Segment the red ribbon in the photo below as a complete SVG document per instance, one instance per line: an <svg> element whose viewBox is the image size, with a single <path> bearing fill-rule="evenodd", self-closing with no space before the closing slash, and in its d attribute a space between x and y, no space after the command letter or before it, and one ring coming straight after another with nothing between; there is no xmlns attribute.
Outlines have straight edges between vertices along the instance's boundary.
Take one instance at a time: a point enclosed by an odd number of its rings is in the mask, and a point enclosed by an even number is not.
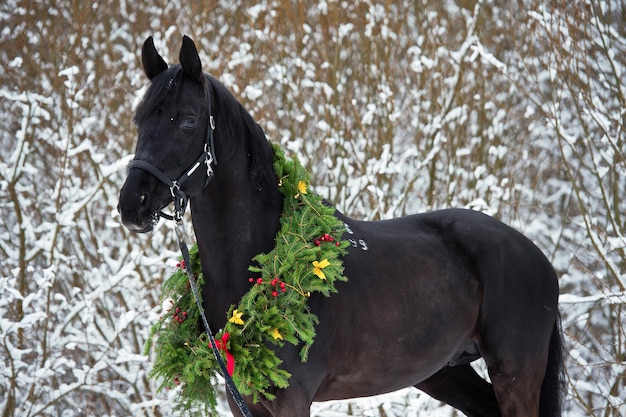
<svg viewBox="0 0 626 417"><path fill-rule="evenodd" d="M228 373L232 377L234 370L235 362L234 357L231 352L227 348L227 344L229 337L229 333L225 331L220 340L215 340L216 347L217 349L225 352L226 356L226 365ZM209 347L211 347L210 345L209 343Z"/></svg>

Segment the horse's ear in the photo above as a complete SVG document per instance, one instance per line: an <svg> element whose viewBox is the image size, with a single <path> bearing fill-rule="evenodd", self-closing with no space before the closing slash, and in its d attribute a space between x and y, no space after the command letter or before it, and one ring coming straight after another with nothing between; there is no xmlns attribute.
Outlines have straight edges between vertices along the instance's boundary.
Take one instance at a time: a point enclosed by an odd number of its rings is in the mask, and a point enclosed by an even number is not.
<svg viewBox="0 0 626 417"><path fill-rule="evenodd" d="M202 71L201 62L195 45L191 38L185 35L183 37L183 41L179 55L179 59L185 76L197 81L201 81L202 77Z"/></svg>
<svg viewBox="0 0 626 417"><path fill-rule="evenodd" d="M156 50L152 36L150 36L145 40L142 50L142 63L144 71L148 78L151 80L162 72L168 69L168 65L159 54Z"/></svg>

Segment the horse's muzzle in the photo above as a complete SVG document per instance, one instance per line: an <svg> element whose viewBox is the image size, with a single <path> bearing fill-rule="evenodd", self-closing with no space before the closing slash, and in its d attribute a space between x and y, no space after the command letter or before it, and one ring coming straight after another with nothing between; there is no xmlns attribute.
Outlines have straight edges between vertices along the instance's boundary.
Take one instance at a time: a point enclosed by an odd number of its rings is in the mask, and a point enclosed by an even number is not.
<svg viewBox="0 0 626 417"><path fill-rule="evenodd" d="M133 232L144 233L153 230L159 219L159 212L161 209L161 199L154 195L157 190L149 191L151 186L142 177L147 175L141 171L130 174L120 192L118 205L118 209L124 226Z"/></svg>
<svg viewBox="0 0 626 417"><path fill-rule="evenodd" d="M157 222L158 224L158 214L155 212L150 212L145 210L141 210L140 206L138 210L126 210L122 208L122 204L120 201L117 208L119 213L120 213L123 225L132 232L145 233L153 230Z"/></svg>

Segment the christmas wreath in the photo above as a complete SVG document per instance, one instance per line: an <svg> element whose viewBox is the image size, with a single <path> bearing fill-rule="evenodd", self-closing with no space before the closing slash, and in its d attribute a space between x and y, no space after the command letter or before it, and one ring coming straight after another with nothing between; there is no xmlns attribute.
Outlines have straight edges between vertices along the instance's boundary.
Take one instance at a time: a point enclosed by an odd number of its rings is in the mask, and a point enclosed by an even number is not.
<svg viewBox="0 0 626 417"><path fill-rule="evenodd" d="M302 362L306 362L309 350L315 339L318 318L309 310L307 300L316 291L327 297L336 292L335 281L345 281L341 258L349 242L337 240L345 232L345 225L334 216L334 209L324 204L321 197L308 189L309 175L296 158L287 159L279 146L274 144L274 168L280 191L284 196L279 231L274 249L270 253L257 255L250 267L249 289L237 306L232 306L227 314L224 328L215 335L217 347L221 350L229 372L242 394L253 395L255 402L260 394L269 399L275 397L268 391L270 387L287 388L291 374L280 367L282 361L276 356L272 346L282 346L286 342L301 346L300 354ZM146 354L153 347L155 354L155 363L150 375L162 381L160 388L180 388L179 406L187 409L196 403L213 410L216 403L215 385L219 367L212 353L207 337L199 323L199 314L182 264L179 268L163 284L163 306L165 313L152 328L146 346ZM197 245L190 249L191 263L198 285L202 285L203 279Z"/></svg>

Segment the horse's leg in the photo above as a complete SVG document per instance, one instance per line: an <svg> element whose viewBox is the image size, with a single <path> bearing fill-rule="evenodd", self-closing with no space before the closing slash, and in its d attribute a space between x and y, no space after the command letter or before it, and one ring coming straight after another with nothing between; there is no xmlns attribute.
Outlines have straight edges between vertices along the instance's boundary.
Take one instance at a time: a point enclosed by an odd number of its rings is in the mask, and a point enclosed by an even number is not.
<svg viewBox="0 0 626 417"><path fill-rule="evenodd" d="M310 403L301 401L274 401L273 414L274 417L310 417Z"/></svg>
<svg viewBox="0 0 626 417"><path fill-rule="evenodd" d="M310 405L301 402L296 404L290 401L279 400L270 402L262 400L262 401L255 404L248 403L249 409L253 417L309 417L310 413ZM232 396L228 395L228 400L231 411L234 417L243 417L243 415L237 406L232 400Z"/></svg>
<svg viewBox="0 0 626 417"><path fill-rule="evenodd" d="M458 409L468 416L473 417L501 417L500 412L493 388L489 383L479 376L469 364L444 368L426 380L415 386L419 389L425 392L434 398L446 403Z"/></svg>
<svg viewBox="0 0 626 417"><path fill-rule="evenodd" d="M547 367L550 338L550 334L553 324L548 325L540 320L528 319L522 324L509 322L504 327L496 326L497 331L493 331L494 327L488 328L479 347L481 353L486 363L493 386L503 417L539 417L541 388ZM515 329L515 334L511 334L511 329ZM499 318L493 321L502 320Z"/></svg>
<svg viewBox="0 0 626 417"><path fill-rule="evenodd" d="M310 405L305 402L295 402L283 399L279 399L272 401L262 400L255 404L248 403L249 409L253 417L309 417L310 413ZM231 411L234 417L243 417L243 415L237 406L232 400L232 396L228 395L228 400Z"/></svg>
<svg viewBox="0 0 626 417"><path fill-rule="evenodd" d="M252 401L252 397L246 397L247 401L246 402L251 413L255 417L273 417L272 414L262 402L254 403ZM232 413L234 417L243 417L243 413L241 412L229 393L227 393L227 397L229 406Z"/></svg>
<svg viewBox="0 0 626 417"><path fill-rule="evenodd" d="M303 372L292 367L293 371L289 383L289 388L275 391L276 399L268 406L272 411L273 417L310 417L310 407L313 399L312 386L308 385L306 381L297 377L297 375ZM308 376L313 380L318 378L314 378L312 373L304 374Z"/></svg>
<svg viewBox="0 0 626 417"><path fill-rule="evenodd" d="M525 360L516 359L514 360L509 359L487 360L489 373L502 413L503 417L538 417L539 413L540 395L541 387L545 371L544 366L537 365L537 360L529 358Z"/></svg>
<svg viewBox="0 0 626 417"><path fill-rule="evenodd" d="M311 402L303 390L294 389L297 384L291 380L289 389L275 391L276 399L272 401L261 398L259 402L253 404L251 397L247 397L247 403L251 413L255 417L310 417L310 406ZM232 399L231 395L227 395L229 405L234 417L244 417Z"/></svg>

